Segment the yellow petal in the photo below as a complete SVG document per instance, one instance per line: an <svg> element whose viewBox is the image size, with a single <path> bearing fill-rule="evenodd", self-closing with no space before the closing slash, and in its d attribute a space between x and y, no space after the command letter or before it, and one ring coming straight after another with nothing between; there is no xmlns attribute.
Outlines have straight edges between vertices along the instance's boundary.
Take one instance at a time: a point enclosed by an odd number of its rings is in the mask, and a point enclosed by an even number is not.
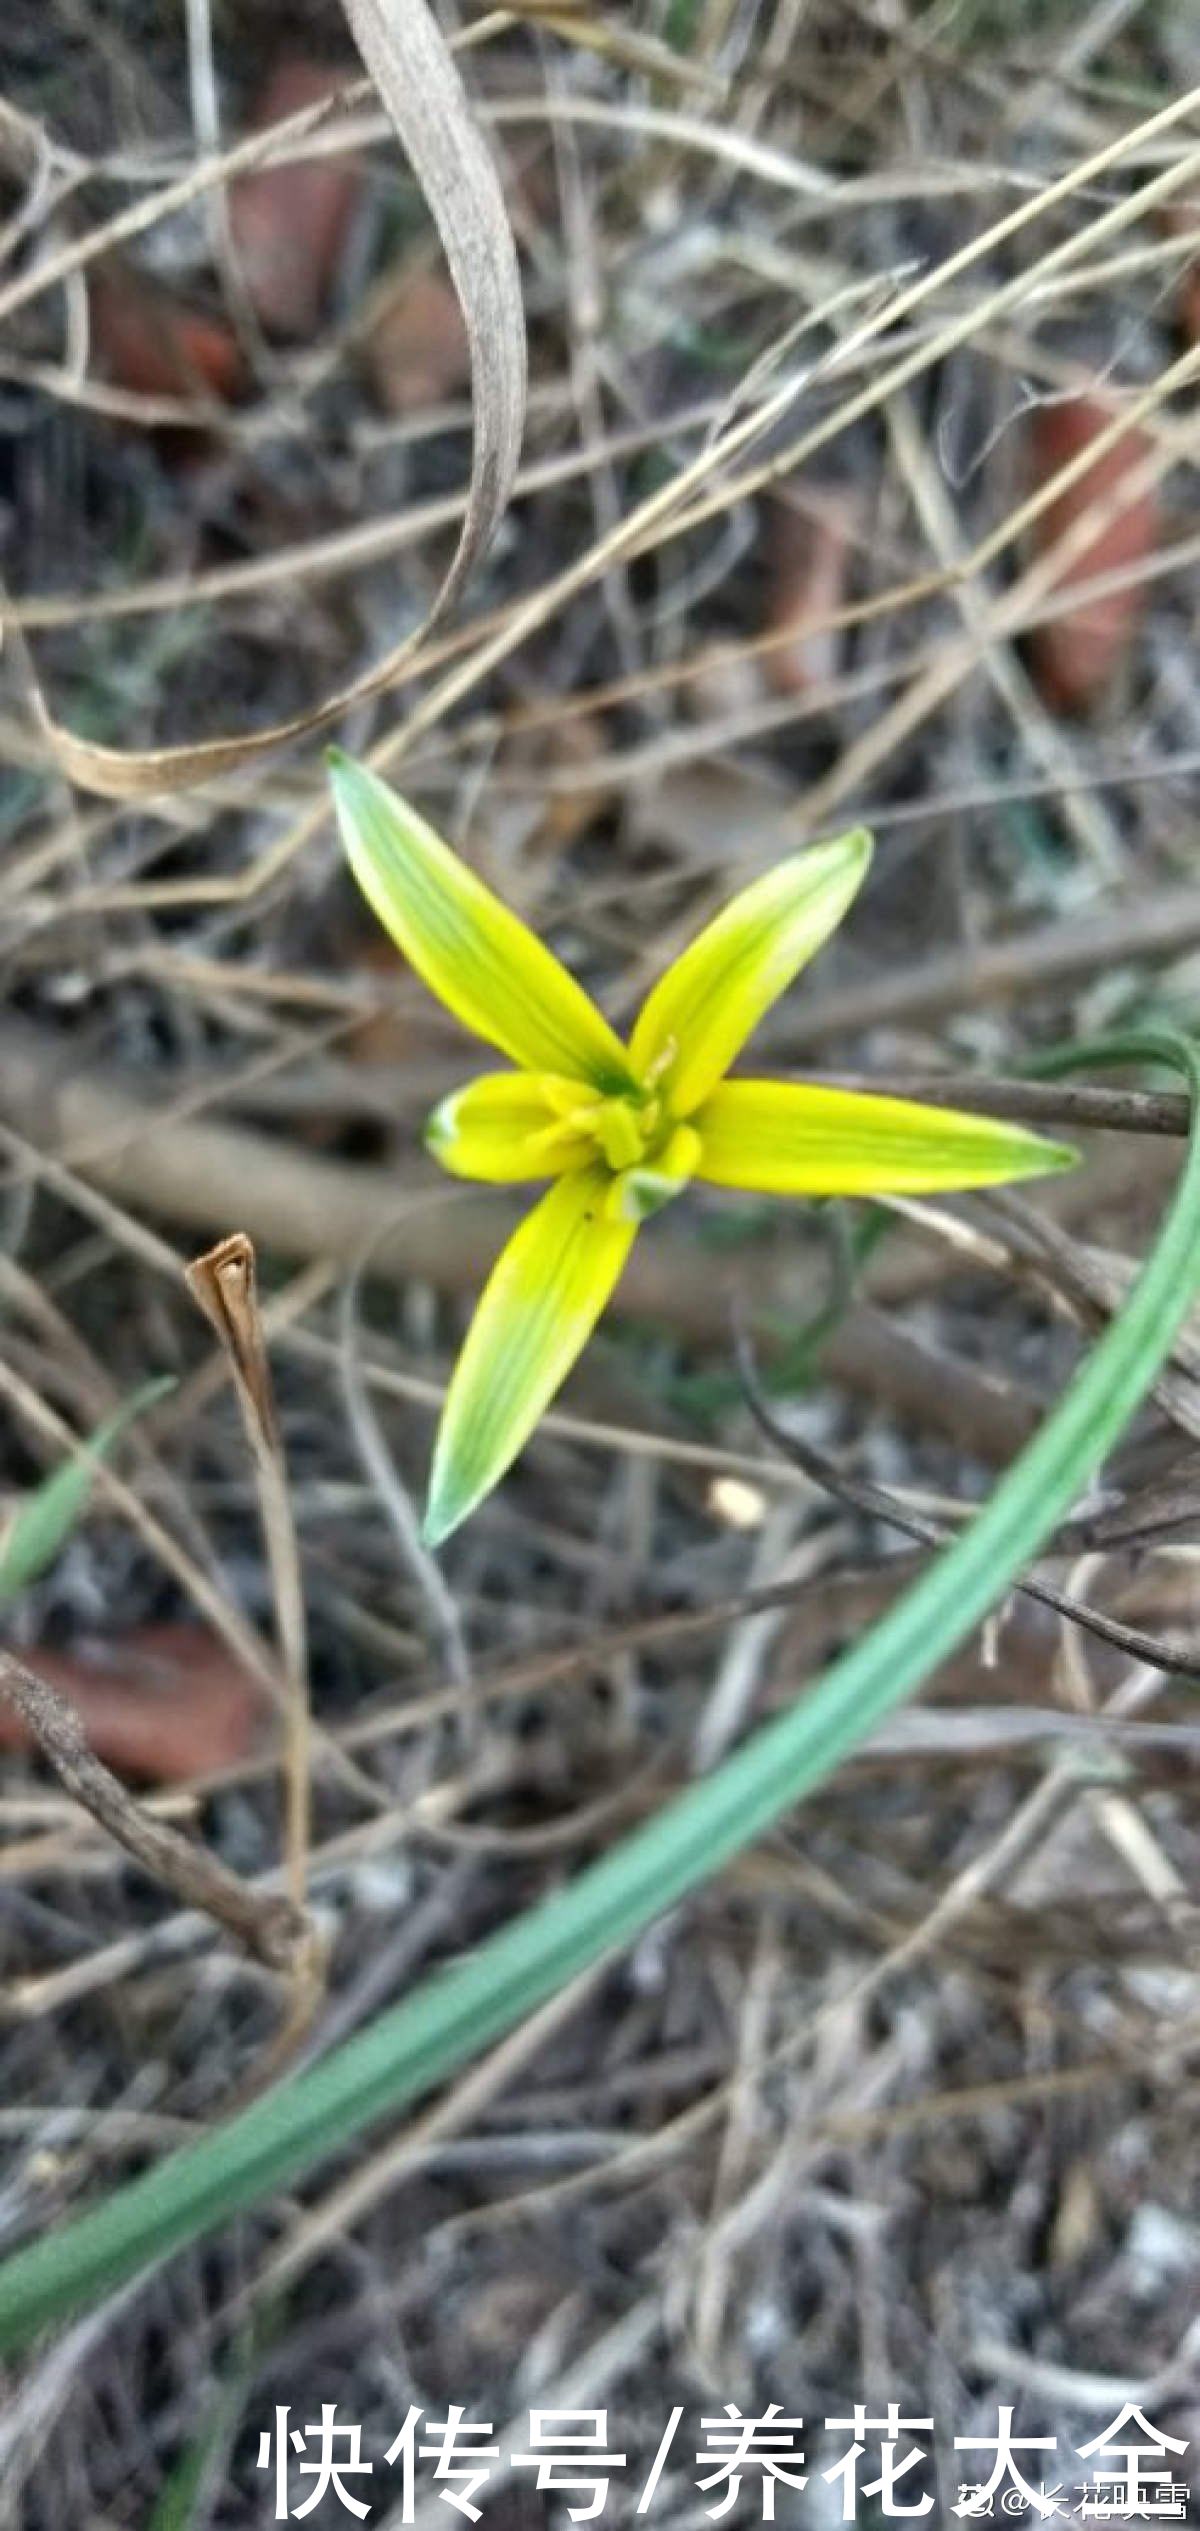
<svg viewBox="0 0 1200 2531"><path fill-rule="evenodd" d="M839 923L863 879L870 860L872 838L861 829L789 857L737 895L682 954L652 990L633 1029L629 1051L634 1070L643 1078L660 1067L663 1090L676 1116L688 1117L719 1081L763 1015Z"/></svg>
<svg viewBox="0 0 1200 2531"><path fill-rule="evenodd" d="M464 1025L531 1069L584 1078L604 1090L619 1090L629 1084L628 1062L619 1040L580 986L542 942L499 900L418 814L376 775L336 750L327 753L340 830L355 877L379 919L427 985Z"/></svg>
<svg viewBox="0 0 1200 2531"><path fill-rule="evenodd" d="M695 1176L717 1185L782 1194L860 1196L919 1193L987 1185L1057 1171L1075 1164L1078 1154L1019 1127L951 1109L812 1085L750 1080L722 1082L693 1119L702 1146Z"/></svg>
<svg viewBox="0 0 1200 2531"><path fill-rule="evenodd" d="M580 1085L522 1071L483 1075L447 1097L431 1114L425 1130L426 1145L434 1157L452 1174L494 1183L517 1182L552 1177L595 1158L595 1145L588 1136L572 1131L556 1095L569 1091L573 1106L580 1105Z"/></svg>
<svg viewBox="0 0 1200 2531"><path fill-rule="evenodd" d="M637 1223L609 1221L603 1209L609 1173L587 1168L559 1178L525 1219L500 1255L478 1305L450 1383L435 1449L424 1528L427 1543L438 1544L474 1509L510 1466L581 1352L619 1278L636 1233Z"/></svg>

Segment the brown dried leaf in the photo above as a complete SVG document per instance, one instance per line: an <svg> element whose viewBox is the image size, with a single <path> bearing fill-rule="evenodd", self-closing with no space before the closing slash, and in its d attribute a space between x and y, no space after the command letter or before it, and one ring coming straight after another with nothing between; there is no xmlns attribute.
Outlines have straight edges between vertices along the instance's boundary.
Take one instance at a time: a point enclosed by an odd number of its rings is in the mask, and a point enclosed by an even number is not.
<svg viewBox="0 0 1200 2531"><path fill-rule="evenodd" d="M229 403L246 387L245 364L231 329L217 316L188 307L166 285L111 257L89 276L89 306L93 344L106 375L120 386L149 397L204 395Z"/></svg>
<svg viewBox="0 0 1200 2531"><path fill-rule="evenodd" d="M801 511L788 503L772 502L763 519L771 556L767 630L784 638L762 654L764 681L779 695L799 695L828 680L837 665L840 635L829 620L845 602L855 506L848 496L834 490L819 496L821 507Z"/></svg>
<svg viewBox="0 0 1200 2531"><path fill-rule="evenodd" d="M228 195L230 231L242 276L258 318L267 332L298 339L309 339L318 326L361 190L362 166L357 154L270 165L235 178ZM286 56L277 63L262 92L252 122L264 129L336 93L341 81L336 71L302 56Z"/></svg>
<svg viewBox="0 0 1200 2531"><path fill-rule="evenodd" d="M385 293L369 332L364 350L379 403L391 414L402 415L441 403L464 385L470 375L470 353L460 306L453 290L441 274L409 267Z"/></svg>
<svg viewBox="0 0 1200 2531"><path fill-rule="evenodd" d="M121 1774L157 1782L184 1782L236 1762L249 1751L262 1725L266 1709L260 1687L206 1628L176 1624L142 1629L104 1645L93 1658L41 1649L36 1654L38 1674L67 1698L77 1712L92 1751ZM32 1737L16 1710L0 1697L0 1748L28 1748Z"/></svg>
<svg viewBox="0 0 1200 2531"><path fill-rule="evenodd" d="M1034 538L1036 552L1043 553L1094 510L1097 533L1076 552L1057 585L1062 588L1137 564L1156 550L1160 536L1159 502L1149 490L1119 506L1122 484L1147 455L1151 444L1146 432L1134 427L1100 455L1039 515ZM1074 609L1036 627L1030 639L1030 659L1039 691L1054 710L1080 711L1102 699L1130 648L1144 610L1145 586L1132 577L1127 585L1084 600ZM1040 406L1032 417L1030 447L1033 482L1039 488L1075 459L1111 424L1116 406L1097 394L1083 394Z"/></svg>
<svg viewBox="0 0 1200 2531"><path fill-rule="evenodd" d="M1194 257L1184 264L1177 281L1175 304L1180 329L1186 341L1194 345L1200 343L1200 202L1185 200L1165 205L1160 215L1160 225L1165 235L1195 241L1197 251Z"/></svg>

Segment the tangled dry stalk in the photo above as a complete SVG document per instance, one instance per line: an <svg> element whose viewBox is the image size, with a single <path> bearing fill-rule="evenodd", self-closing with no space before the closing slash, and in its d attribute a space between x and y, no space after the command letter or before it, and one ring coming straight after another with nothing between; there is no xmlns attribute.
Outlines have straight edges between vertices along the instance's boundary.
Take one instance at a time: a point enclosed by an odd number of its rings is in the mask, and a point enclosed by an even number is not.
<svg viewBox="0 0 1200 2531"><path fill-rule="evenodd" d="M980 1206L917 1214L859 1260L813 1222L747 1212L730 1246L701 1212L639 1259L610 1337L509 1486L437 1573L422 1559L408 1503L463 1304L501 1230L495 1207L437 1193L414 1161L417 1122L462 1058L416 988L374 960L337 864L313 730L339 695L345 737L409 786L623 1016L677 940L784 842L865 817L879 834L878 883L831 971L778 1016L769 1057L931 1090L931 1072L1014 1074L1032 1047L1146 1014L1195 1019L1200 896L1189 846L1199 748L1196 346L1176 325L1200 189L1200 58L1185 8L918 13L769 1L625 13L527 5L442 21L501 170L532 346L525 446L499 534L456 614L416 646L471 505L472 406L462 366L414 406L378 351L378 304L438 267L427 211L326 0L303 23L341 85L266 137L252 125L261 75L296 30L268 2L238 31L193 0L183 27L137 0L114 30L56 0L38 30L5 35L0 373L7 438L0 1098L3 1486L16 1495L152 1369L178 1384L96 1488L90 1523L10 1618L23 1657L193 1615L263 1691L253 1752L143 1803L262 1894L281 1888L272 1589L234 1404L179 1272L200 1235L255 1238L304 1576L315 1718L308 1881L330 1974L304 2049L320 2051L661 1800L886 1606L913 1568L871 1515L885 1497L925 1527L954 1519L1026 1437L1086 1331L1116 1303L1173 1170L1177 1101L1074 1107L1090 1165L1039 1202L1043 1233ZM399 2135L74 2332L12 2379L0 2429L0 2522L141 2522L196 2436L211 2435L190 2522L258 2523L257 2435L278 2400L337 2403L382 2450L412 2402L488 2415L607 2401L633 2448L652 2447L671 2405L776 2399L815 2416L898 2399L951 2438L1016 2401L1020 2430L1080 2440L1128 2397L1196 2436L1194 1689L1141 1652L1195 1641L1196 1349L1192 1341L1040 1580L1114 1620L1119 1650L1021 1601L806 1814L604 1976L574 1988ZM0 1789L0 2226L13 2239L221 2111L267 2064L281 2020L278 1981L145 1877L29 1758L11 1758ZM248 318L220 209L248 167L327 164L353 149L363 170L353 233L313 339L280 343ZM89 278L113 261L198 296L232 328L249 377L242 400L128 384L106 370ZM1037 530L1084 464L1028 480L1027 420L1084 392L1113 400L1097 450L1136 440L1136 462L1051 545ZM1077 721L1047 703L1029 636L1080 607L1141 611L1114 689ZM758 1435L732 1361L730 1297L753 1319L808 1474ZM818 542L837 511L842 557L818 601L777 576L783 521ZM1160 526L1140 561L1088 562L1098 530L1150 499ZM682 2526L701 2502L673 2463L655 2510Z"/></svg>

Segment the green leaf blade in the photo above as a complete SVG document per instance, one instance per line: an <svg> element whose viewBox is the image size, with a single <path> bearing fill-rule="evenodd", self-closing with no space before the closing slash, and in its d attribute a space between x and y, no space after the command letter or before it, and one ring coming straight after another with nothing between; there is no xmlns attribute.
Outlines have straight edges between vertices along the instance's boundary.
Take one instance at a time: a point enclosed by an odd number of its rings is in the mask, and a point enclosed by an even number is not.
<svg viewBox="0 0 1200 2531"><path fill-rule="evenodd" d="M43 1481L20 1506L0 1544L0 1608L50 1568L81 1519L98 1464L112 1451L131 1423L175 1386L170 1377L149 1381L111 1413L70 1459Z"/></svg>

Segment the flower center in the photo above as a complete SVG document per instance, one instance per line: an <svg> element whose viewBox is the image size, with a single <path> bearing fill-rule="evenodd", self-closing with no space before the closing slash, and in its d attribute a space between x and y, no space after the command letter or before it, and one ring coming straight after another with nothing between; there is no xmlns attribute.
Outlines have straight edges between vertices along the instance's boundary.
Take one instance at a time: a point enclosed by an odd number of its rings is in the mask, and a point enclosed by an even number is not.
<svg viewBox="0 0 1200 2531"><path fill-rule="evenodd" d="M579 1084L542 1077L542 1090L557 1121L539 1139L547 1149L563 1137L584 1139L612 1174L605 1207L614 1220L643 1220L677 1195L692 1175L700 1155L700 1137L690 1125L677 1124L657 1086L661 1063L638 1088L588 1095Z"/></svg>
<svg viewBox="0 0 1200 2531"><path fill-rule="evenodd" d="M602 1098L580 1115L579 1123L596 1143L611 1169L616 1172L639 1165L650 1157L663 1137L665 1121L660 1100L652 1095L634 1093Z"/></svg>

